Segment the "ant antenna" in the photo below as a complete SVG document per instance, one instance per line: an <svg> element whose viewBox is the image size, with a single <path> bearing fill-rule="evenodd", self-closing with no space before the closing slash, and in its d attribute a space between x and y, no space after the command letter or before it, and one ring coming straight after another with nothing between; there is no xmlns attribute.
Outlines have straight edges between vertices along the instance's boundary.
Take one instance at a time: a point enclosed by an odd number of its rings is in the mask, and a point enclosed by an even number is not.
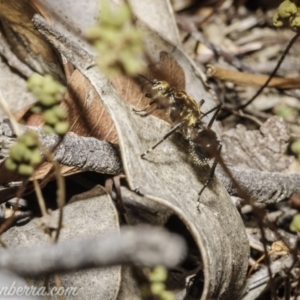
<svg viewBox="0 0 300 300"><path fill-rule="evenodd" d="M149 79L143 75L139 74L138 75L146 80L152 84L154 83Z"/></svg>

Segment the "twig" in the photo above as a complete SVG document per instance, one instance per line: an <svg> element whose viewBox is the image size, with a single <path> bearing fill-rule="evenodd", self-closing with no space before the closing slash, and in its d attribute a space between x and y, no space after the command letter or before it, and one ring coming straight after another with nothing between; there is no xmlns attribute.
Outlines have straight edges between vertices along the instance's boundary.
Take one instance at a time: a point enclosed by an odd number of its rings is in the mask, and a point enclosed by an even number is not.
<svg viewBox="0 0 300 300"><path fill-rule="evenodd" d="M201 28L201 26L215 14L219 8L223 5L226 0L219 0L215 6L213 7L212 11L199 22L197 24L197 28Z"/></svg>
<svg viewBox="0 0 300 300"><path fill-rule="evenodd" d="M0 250L0 268L4 268L12 271L22 276L34 277L62 272L68 272L81 270L89 268L102 267L124 264L134 264L150 266L163 265L170 268L175 266L183 260L186 253L186 246L184 241L180 236L168 232L160 228L157 228L141 226L142 227L123 227L120 234L116 233L103 236L90 238L83 240L71 241L38 247L28 248L20 248L5 250Z"/></svg>
<svg viewBox="0 0 300 300"><path fill-rule="evenodd" d="M48 159L48 161L52 162L56 179L57 183L57 203L59 210L58 226L57 227L56 234L54 238L54 239L55 244L58 240L62 226L63 214L63 207L65 204L65 182L60 170L58 162L55 160L53 155L51 151L46 148L43 144L39 143L39 146L42 151L47 159ZM59 143L62 141L61 139Z"/></svg>
<svg viewBox="0 0 300 300"><path fill-rule="evenodd" d="M300 31L298 31L295 35L290 41L280 58L276 66L265 83L264 84L257 92L254 96L245 103L237 107L236 109L243 109L245 108L255 100L259 94L263 91L265 87L267 87L270 82L272 79L276 74L282 63L284 59L295 42L299 36L300 35Z"/></svg>
<svg viewBox="0 0 300 300"><path fill-rule="evenodd" d="M5 99L1 90L0 88L0 106L9 118L11 122L11 123L16 135L19 136L20 134L20 130L18 124L9 107Z"/></svg>
<svg viewBox="0 0 300 300"><path fill-rule="evenodd" d="M47 212L44 199L41 191L40 185L39 185L37 180L35 179L33 179L34 188L35 190L39 205L42 215L42 216L46 216L47 214Z"/></svg>

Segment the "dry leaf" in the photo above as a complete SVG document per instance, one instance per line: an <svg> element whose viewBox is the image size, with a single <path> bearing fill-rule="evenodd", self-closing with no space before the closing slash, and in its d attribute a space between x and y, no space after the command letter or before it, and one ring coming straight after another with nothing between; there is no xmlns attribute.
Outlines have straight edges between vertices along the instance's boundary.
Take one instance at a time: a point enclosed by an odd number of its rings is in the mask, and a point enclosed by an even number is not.
<svg viewBox="0 0 300 300"><path fill-rule="evenodd" d="M88 136L93 137L113 143L117 143L118 141L116 131L113 123L109 115L106 111L96 91L87 78L83 76L80 72L76 70L69 79L68 92L64 100L64 106L68 112L68 120L70 124L70 131L82 136Z"/></svg>
<svg viewBox="0 0 300 300"><path fill-rule="evenodd" d="M276 117L276 116L269 119L261 126L260 130L248 130L242 125L238 125L237 128L229 130L222 135L223 149L223 155L224 159L229 165L245 169L253 169L262 171L277 172L282 172L287 170L289 165L296 159L292 156L285 155L288 146L288 142L290 138L287 125L281 117Z"/></svg>
<svg viewBox="0 0 300 300"><path fill-rule="evenodd" d="M29 66L34 70L42 74L50 74L63 81L64 77L60 62L59 55L53 48L34 27L31 20L35 13L38 13L46 17L46 15L37 4L35 0L25 0L21 1L17 0L13 0L9 1L0 1L0 20L3 32L6 39L12 50L18 58Z"/></svg>

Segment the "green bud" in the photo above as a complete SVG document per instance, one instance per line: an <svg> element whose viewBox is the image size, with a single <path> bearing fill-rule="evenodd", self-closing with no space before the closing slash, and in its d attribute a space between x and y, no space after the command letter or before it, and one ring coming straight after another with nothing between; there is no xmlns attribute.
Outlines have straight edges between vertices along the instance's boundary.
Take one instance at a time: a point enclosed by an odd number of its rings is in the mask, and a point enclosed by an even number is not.
<svg viewBox="0 0 300 300"><path fill-rule="evenodd" d="M19 162L23 161L23 156L24 152L28 150L28 148L23 144L18 143L14 145L9 149L9 155L14 161Z"/></svg>
<svg viewBox="0 0 300 300"><path fill-rule="evenodd" d="M30 91L31 91L31 92L35 97L39 99L40 95L44 94L43 93L43 91L42 86L33 86Z"/></svg>
<svg viewBox="0 0 300 300"><path fill-rule="evenodd" d="M298 16L293 19L292 20L290 24L291 27L295 27L299 28L300 26L300 16Z"/></svg>
<svg viewBox="0 0 300 300"><path fill-rule="evenodd" d="M165 290L161 292L159 296L160 296L160 300L173 300L175 299L174 295L171 291L167 291Z"/></svg>
<svg viewBox="0 0 300 300"><path fill-rule="evenodd" d="M52 110L55 115L60 119L66 118L67 117L67 113L61 106L57 105L53 107Z"/></svg>
<svg viewBox="0 0 300 300"><path fill-rule="evenodd" d="M120 43L120 32L114 28L112 27L113 28L108 27L109 28L105 28L107 29L103 31L101 41L104 43L114 46L116 44ZM115 50L111 48L110 51L111 51Z"/></svg>
<svg viewBox="0 0 300 300"><path fill-rule="evenodd" d="M67 133L69 129L69 123L67 122L59 122L57 123L56 123L54 127L55 133L57 133L59 135L63 135Z"/></svg>
<svg viewBox="0 0 300 300"><path fill-rule="evenodd" d="M112 24L116 27L121 27L125 24L131 21L132 20L132 16L130 8L126 3L123 3L119 8L118 12L116 12L116 15L114 19L113 17Z"/></svg>
<svg viewBox="0 0 300 300"><path fill-rule="evenodd" d="M101 9L99 13L99 17L101 24L102 28L103 27L111 24L113 18L115 17L111 9L109 1L106 0L102 0L101 3Z"/></svg>
<svg viewBox="0 0 300 300"><path fill-rule="evenodd" d="M95 42L94 45L95 48L101 55L107 53L109 49L108 48L107 44L105 42L104 44L102 40L99 40Z"/></svg>
<svg viewBox="0 0 300 300"><path fill-rule="evenodd" d="M44 85L43 89L44 93L50 94L53 95L57 93L58 89L58 83L56 83L56 82L52 80L53 81L48 81L48 83Z"/></svg>
<svg viewBox="0 0 300 300"><path fill-rule="evenodd" d="M31 166L26 164L20 164L18 168L18 173L23 176L31 176L33 174L34 170L35 169Z"/></svg>
<svg viewBox="0 0 300 300"><path fill-rule="evenodd" d="M67 89L66 87L60 84L58 85L58 89L57 93L62 96L66 93Z"/></svg>
<svg viewBox="0 0 300 300"><path fill-rule="evenodd" d="M29 148L26 147L23 152L22 155L22 162L24 162L28 163L30 161L32 152Z"/></svg>
<svg viewBox="0 0 300 300"><path fill-rule="evenodd" d="M144 67L140 60L135 56L131 53L130 49L126 49L128 50L125 50L121 53L119 58L127 74L132 75L134 75L142 72Z"/></svg>
<svg viewBox="0 0 300 300"><path fill-rule="evenodd" d="M300 231L300 213L296 213L298 214L295 214L292 221L290 225L290 230L294 232Z"/></svg>
<svg viewBox="0 0 300 300"><path fill-rule="evenodd" d="M5 161L5 166L8 170L13 171L15 171L17 169L17 165L9 156Z"/></svg>
<svg viewBox="0 0 300 300"><path fill-rule="evenodd" d="M42 112L43 110L43 108L39 105L34 105L31 109L32 112L38 114Z"/></svg>
<svg viewBox="0 0 300 300"><path fill-rule="evenodd" d="M43 86L43 88L47 86L49 84L55 83L55 81L51 75L50 74L46 74L45 76L44 74Z"/></svg>
<svg viewBox="0 0 300 300"><path fill-rule="evenodd" d="M55 96L45 93L44 93L39 96L40 103L44 106L49 107L55 105L57 102L55 98Z"/></svg>
<svg viewBox="0 0 300 300"><path fill-rule="evenodd" d="M165 267L161 266L156 266L153 271L149 274L149 280L153 282L156 281L166 281L168 274L167 269Z"/></svg>
<svg viewBox="0 0 300 300"><path fill-rule="evenodd" d="M30 148L32 147L36 147L38 143L38 138L39 138L37 133L33 131L28 131L22 135L18 140L26 146Z"/></svg>
<svg viewBox="0 0 300 300"><path fill-rule="evenodd" d="M29 91L30 89L30 91L36 86L41 86L43 83L43 76L42 76L37 73L34 73L28 78L27 83L27 87Z"/></svg>
<svg viewBox="0 0 300 300"><path fill-rule="evenodd" d="M42 126L42 128L44 132L44 133L49 134L55 133L54 132L54 128L52 126L45 124Z"/></svg>
<svg viewBox="0 0 300 300"><path fill-rule="evenodd" d="M42 159L39 149L36 149L32 151L30 159L29 164L34 167L35 165L39 164L42 160Z"/></svg>
<svg viewBox="0 0 300 300"><path fill-rule="evenodd" d="M165 284L161 282L153 282L151 285L151 290L154 295L159 295L160 293L161 292L165 290Z"/></svg>
<svg viewBox="0 0 300 300"><path fill-rule="evenodd" d="M46 109L48 110L44 111L42 115L43 117L44 122L50 125L52 125L56 124L59 120L59 119L56 115L54 111L51 109Z"/></svg>
<svg viewBox="0 0 300 300"><path fill-rule="evenodd" d="M273 25L276 27L282 27L284 25L283 21L279 17L278 13L275 13L273 16Z"/></svg>
<svg viewBox="0 0 300 300"><path fill-rule="evenodd" d="M285 0L279 5L278 10L278 16L281 18L289 18L291 16L295 15L297 12L297 6L295 4L288 0Z"/></svg>

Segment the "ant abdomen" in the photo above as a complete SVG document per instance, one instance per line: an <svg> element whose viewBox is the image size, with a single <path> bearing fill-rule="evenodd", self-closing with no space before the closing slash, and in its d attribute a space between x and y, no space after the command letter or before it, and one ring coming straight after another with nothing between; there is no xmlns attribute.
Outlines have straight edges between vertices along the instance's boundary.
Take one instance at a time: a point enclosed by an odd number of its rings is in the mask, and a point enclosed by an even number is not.
<svg viewBox="0 0 300 300"><path fill-rule="evenodd" d="M217 136L217 135L212 129L208 128L202 128L198 129L194 128L191 133L190 136L190 142L194 156L201 162L204 163L213 158L217 156L218 150L220 147L221 143Z"/></svg>

